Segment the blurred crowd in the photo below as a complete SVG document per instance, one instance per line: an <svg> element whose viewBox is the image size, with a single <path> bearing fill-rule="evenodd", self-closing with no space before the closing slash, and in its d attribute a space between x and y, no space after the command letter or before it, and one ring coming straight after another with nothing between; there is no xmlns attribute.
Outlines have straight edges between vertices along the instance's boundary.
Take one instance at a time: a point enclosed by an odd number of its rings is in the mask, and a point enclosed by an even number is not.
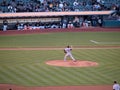
<svg viewBox="0 0 120 90"><path fill-rule="evenodd" d="M117 0L115 0L115 3L114 0L113 1L112 3L106 3L106 0L1 0L0 3L0 11L1 13L10 12L14 12L12 13L19 12L47 12L52 11L53 13L53 11L57 12L66 11L94 11L109 10L116 10L120 9L120 5L119 0L118 1L118 2L117 4Z"/></svg>

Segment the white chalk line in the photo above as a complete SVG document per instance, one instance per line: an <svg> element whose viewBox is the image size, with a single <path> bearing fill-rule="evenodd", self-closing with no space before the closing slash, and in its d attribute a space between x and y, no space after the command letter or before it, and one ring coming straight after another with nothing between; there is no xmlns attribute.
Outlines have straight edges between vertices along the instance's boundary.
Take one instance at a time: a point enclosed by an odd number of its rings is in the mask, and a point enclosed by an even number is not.
<svg viewBox="0 0 120 90"><path fill-rule="evenodd" d="M97 44L120 44L120 42L99 42L94 40L90 40L90 42Z"/></svg>
<svg viewBox="0 0 120 90"><path fill-rule="evenodd" d="M94 40L90 40L90 42L97 44L100 43Z"/></svg>

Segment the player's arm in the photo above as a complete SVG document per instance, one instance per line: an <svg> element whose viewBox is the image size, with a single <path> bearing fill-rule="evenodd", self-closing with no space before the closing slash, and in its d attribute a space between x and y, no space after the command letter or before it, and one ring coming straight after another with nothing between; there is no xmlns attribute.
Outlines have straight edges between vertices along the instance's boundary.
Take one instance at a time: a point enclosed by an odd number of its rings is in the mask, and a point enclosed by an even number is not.
<svg viewBox="0 0 120 90"><path fill-rule="evenodd" d="M113 85L113 90L115 90L115 87Z"/></svg>

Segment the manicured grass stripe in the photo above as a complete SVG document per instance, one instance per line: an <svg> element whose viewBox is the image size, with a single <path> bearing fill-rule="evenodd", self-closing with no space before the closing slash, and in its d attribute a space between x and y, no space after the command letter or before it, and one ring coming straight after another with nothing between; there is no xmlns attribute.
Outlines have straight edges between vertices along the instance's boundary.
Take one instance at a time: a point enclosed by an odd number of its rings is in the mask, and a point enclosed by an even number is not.
<svg viewBox="0 0 120 90"><path fill-rule="evenodd" d="M88 71L92 71L90 73L94 74L90 76L95 79L95 83L98 79L101 84L103 83L106 83L111 79L107 77L105 77L107 76L103 74L101 70L101 72L96 70L92 70L94 69ZM107 79L102 79L105 78Z"/></svg>
<svg viewBox="0 0 120 90"><path fill-rule="evenodd" d="M71 73L74 78L75 76L75 81L74 79L75 82L73 82L78 85L79 84L89 84L87 83L90 82L91 79L89 79L87 78L89 73L90 72L86 72L85 70L85 73L80 70L81 71L71 70L67 72L70 72L70 75ZM77 80L79 82L76 82ZM72 78L71 77L71 79L72 79ZM77 84L77 83L78 83L78 84Z"/></svg>
<svg viewBox="0 0 120 90"><path fill-rule="evenodd" d="M118 32L73 32L75 33L71 32L67 33L64 32L60 33L53 33L44 35L40 34L29 35L9 36L0 36L0 47L32 47L47 46L64 46L68 44L81 45L92 45L94 44L89 41L89 40L93 40L103 42L120 42L120 33Z"/></svg>
<svg viewBox="0 0 120 90"><path fill-rule="evenodd" d="M80 71L81 73L80 74L80 78L82 79L79 79L83 81L80 83L84 84L96 84L96 82L95 81L100 79L95 77L99 76L96 74L94 74L94 72L90 70L86 69L84 71ZM95 73L96 73L96 72L95 71ZM88 82L89 82L90 83L88 83Z"/></svg>
<svg viewBox="0 0 120 90"><path fill-rule="evenodd" d="M29 75L25 73L24 74L24 70L21 70L22 66L20 66L20 69L18 66L12 69L16 72L13 73L17 76L15 77L18 78L22 81L22 85L27 84L31 84L32 81L33 83L33 79L29 77ZM25 71L25 72L26 72L27 71ZM18 81L18 83L19 83L19 82Z"/></svg>
<svg viewBox="0 0 120 90"><path fill-rule="evenodd" d="M11 83L12 84L14 82L12 78L14 78L9 75L5 75L7 74L4 72L0 72L2 73L4 73L0 75L0 83Z"/></svg>
<svg viewBox="0 0 120 90"><path fill-rule="evenodd" d="M120 60L119 58L120 56L120 52L118 52L119 50L118 51L117 49L117 53L115 49L111 49L113 50L106 50L109 52L103 54L106 54L106 58L108 55L110 57L110 61L111 60L115 59Z"/></svg>
<svg viewBox="0 0 120 90"><path fill-rule="evenodd" d="M51 84L51 82L55 84L56 86L56 84L60 84L58 77L56 80L56 75L52 74L51 73L51 72L55 72L50 70L49 69L50 68L42 68L43 72L41 73L43 73L45 78L43 78L47 80L45 81L49 81L48 84ZM45 74L44 75L44 73L45 73ZM47 70L47 69L48 69L48 70ZM49 72L50 72L50 73L49 73Z"/></svg>
<svg viewBox="0 0 120 90"><path fill-rule="evenodd" d="M50 73L46 75L50 75L50 76L54 81L53 82L57 83L54 85L59 85L57 84L64 85L65 84L64 81L63 77L61 73L58 72L60 71L57 71L51 68L52 69L47 68L43 68L43 71L44 69L47 73L48 72Z"/></svg>
<svg viewBox="0 0 120 90"><path fill-rule="evenodd" d="M7 72L5 66L4 68L0 68L0 74L1 72L0 77L0 81L4 83L6 83L11 82L11 78L8 73L5 72ZM10 80L9 81L9 79L10 79Z"/></svg>
<svg viewBox="0 0 120 90"><path fill-rule="evenodd" d="M59 78L59 75L56 75L57 73L53 71L55 70L48 68L43 67L45 66L41 67L37 66L35 70L39 72L40 71L41 71L40 75L41 73L41 78L42 76L45 80L45 81L49 81L46 83L51 84L51 82L58 85L59 84L63 83L59 81L62 81L60 79L62 78ZM46 80L46 79L47 79L48 80ZM56 79L57 79L57 80L56 81Z"/></svg>
<svg viewBox="0 0 120 90"><path fill-rule="evenodd" d="M102 58L103 58L102 61L104 63L106 64L107 63L107 64L113 64L117 62L118 63L118 61L116 61L116 59L118 60L120 58L120 56L116 53L116 54L113 54L114 53L114 50L111 51L111 50L110 51L108 50L107 52L106 51L103 52L104 53L104 56ZM106 54L107 53L107 54Z"/></svg>
<svg viewBox="0 0 120 90"><path fill-rule="evenodd" d="M87 71L83 71L81 70L77 71L75 70L73 74L74 77L78 77L76 78L78 79L80 84L88 84L88 82L91 82L91 78L89 76L89 72Z"/></svg>
<svg viewBox="0 0 120 90"><path fill-rule="evenodd" d="M75 71L77 70L74 71L73 69L74 74L73 72L73 76L78 77L76 78L80 81L78 82L82 84L86 83L87 84L86 82L90 81L89 80L87 77L88 73L84 73L84 72L80 70L81 71Z"/></svg>
<svg viewBox="0 0 120 90"><path fill-rule="evenodd" d="M68 73L66 74L66 72L64 68L63 69L62 68L61 69L60 68L59 69L58 68L55 68L55 70L56 72L53 73L56 73L56 76L59 76L60 77L60 80L62 82L62 86L64 84L64 85L71 84L71 82L72 80L70 80L75 78L70 76L70 74ZM57 73L56 72L57 72ZM53 78L54 78L54 77ZM74 82L74 81L73 82Z"/></svg>
<svg viewBox="0 0 120 90"><path fill-rule="evenodd" d="M54 67L54 69L52 68L52 72L51 69L47 68L44 67L45 71L49 72L50 74L52 74L52 77L51 78L54 78L56 80L58 79L59 82L61 82L61 84L66 83L68 84L68 83L71 83L71 81L69 77L69 75L67 77L66 74L64 74L64 72L61 71L64 71L64 69L59 69ZM67 73L68 75L69 73ZM62 73L61 72L62 72ZM69 78L69 79L68 78Z"/></svg>
<svg viewBox="0 0 120 90"><path fill-rule="evenodd" d="M26 72L25 74L24 71L19 69L18 67L13 67L15 68L12 68L13 73L12 74L14 77L14 79L20 79L16 82L18 83L21 83L23 85L27 83L28 84L32 84L30 82L34 81L31 79L33 78L29 78L27 74L26 76ZM21 81L22 82L20 82L20 81ZM26 83L26 81L27 81L27 82Z"/></svg>
<svg viewBox="0 0 120 90"><path fill-rule="evenodd" d="M110 71L108 73L109 75L115 77L113 76L117 76L120 75L120 69L117 70L111 70L111 72ZM115 72L113 73L112 74L113 71Z"/></svg>
<svg viewBox="0 0 120 90"><path fill-rule="evenodd" d="M2 73L7 77L3 79L7 79L8 84L9 83L11 83L15 84L16 82L23 83L23 82L20 77L19 79L15 71L13 71L10 67L8 68L9 67L4 67L4 69L1 69Z"/></svg>
<svg viewBox="0 0 120 90"><path fill-rule="evenodd" d="M13 73L16 75L16 78L19 78L21 80L16 83L16 84L21 84L21 85L28 85L28 84L31 84L31 81L33 79L29 78L29 76L28 75L26 75L26 73L23 72L23 70L19 69L19 66L16 66L16 67L12 68L12 70L14 71ZM20 81L23 83L20 83ZM21 66L20 66L21 67Z"/></svg>
<svg viewBox="0 0 120 90"><path fill-rule="evenodd" d="M49 74L46 74L50 76L52 80L55 80L52 82L56 82L56 85L61 84L61 86L64 82L63 83L64 79L63 81L63 76L61 76L61 72L60 74L58 70L57 71L53 68L47 68L43 67L45 68L41 68L47 72L49 72Z"/></svg>
<svg viewBox="0 0 120 90"><path fill-rule="evenodd" d="M4 79L0 79L3 81L0 81L1 82L11 82L11 83L23 85L28 86L51 86L56 85L54 86L65 85L89 85L108 84L112 84L110 83L114 80L120 80L119 76L120 74L120 63L119 65L120 58L119 60L120 56L119 57L120 50L114 49L98 50L90 50L86 49L88 50L77 50L73 51L73 55L79 59L77 60L85 60L94 61L99 63L99 66L95 67L87 67L71 68L52 66L46 65L45 62L47 60L52 60L57 59L61 60L60 58L64 57L62 51L55 50L51 51L42 51L30 51L32 52L26 51L22 51L17 55L17 52L19 52L19 51L12 51L8 53L12 53L11 54L8 59L2 56L1 61L4 60L6 60L6 62L2 62L0 66L0 73L2 73L0 78L6 78ZM16 57L16 60L13 64L12 61L13 61L11 57ZM20 53L21 53L21 55L24 54L24 56L23 58L20 59L19 58ZM10 77L9 75L1 71L4 71L8 73L10 72L11 73ZM15 81L16 78L20 78L18 79ZM15 77L14 79L14 75L16 75ZM46 56L47 54L47 57L43 57ZM27 57L29 58L24 58L25 57ZM32 80L29 79L33 78L32 79ZM115 53L117 54L112 54ZM18 60L17 58L18 56Z"/></svg>
<svg viewBox="0 0 120 90"><path fill-rule="evenodd" d="M90 58L90 59L93 58L94 55L94 58L97 58L95 60L99 60L99 61L103 62L104 65L106 65L106 63L109 63L109 61L107 61L108 60L108 57L104 57L103 55L105 54L106 55L107 52L109 54L109 50L90 50L95 52L90 52L89 51L87 52L88 54L86 54L86 52L84 52L86 57L87 56L88 58ZM98 76L97 78L100 78L99 81L103 82L103 83L106 83L108 79L110 81L111 80L110 77L107 79L107 75L104 76L104 74L99 73L98 74L95 72L96 76ZM101 79L101 78L106 78L107 80L106 81L100 81L104 79ZM101 69L101 71L100 72L105 71L105 69ZM114 50L113 50L113 53L114 53ZM112 62L112 65L114 61ZM114 57L116 57L115 55ZM99 57L101 57L100 59ZM109 57L110 59L111 57ZM112 56L113 59L113 56ZM92 55L92 57L91 56ZM105 58L107 58L105 59ZM99 76L101 76L99 77ZM86 50L85 50L86 51ZM105 51L106 51L106 52ZM118 56L118 55L117 55ZM99 56L99 57L98 56ZM103 58L103 59L102 59ZM111 60L112 60L112 59ZM113 70L112 70L113 71Z"/></svg>
<svg viewBox="0 0 120 90"><path fill-rule="evenodd" d="M77 56L78 58L78 60L86 60L85 54L86 54L83 50L79 50L75 52L74 56Z"/></svg>
<svg viewBox="0 0 120 90"><path fill-rule="evenodd" d="M45 84L51 84L51 82L56 84L60 83L56 80L54 80L56 79L51 77L55 76L50 74L50 70L48 71L42 68L37 68L33 65L28 65L30 66L26 66L33 72L31 73L35 73L36 77L37 78L39 78L37 80L42 77L44 77L41 79L45 79L43 80L47 83ZM40 70L44 71L40 74L39 73L37 77L36 72L42 71ZM33 78L35 78L34 76ZM49 72L49 73L48 74L48 72ZM45 73L46 73L46 74L45 75ZM39 80L39 82L40 82L40 81ZM46 81L47 81L48 82L46 82Z"/></svg>
<svg viewBox="0 0 120 90"><path fill-rule="evenodd" d="M89 50L86 50L85 49L84 54L86 57L85 56L86 60L94 60L93 57L94 55L95 57L95 54L93 50L91 50L91 53ZM93 53L92 54L92 52L93 52Z"/></svg>
<svg viewBox="0 0 120 90"><path fill-rule="evenodd" d="M57 75L59 75L61 79L62 82L67 83L64 85L71 84L71 83L74 83L76 76L73 75L74 72L73 73L71 68L71 72L66 72L66 70L65 70L66 68L54 68L55 71L58 72ZM78 80L75 81L78 82ZM72 72L72 73L71 73Z"/></svg>
<svg viewBox="0 0 120 90"><path fill-rule="evenodd" d="M73 82L73 84L77 82L79 83L79 80L76 74L76 77L74 74L75 70L74 72L73 70L69 68L64 68L66 69L60 70L58 71L63 74L63 78L66 79L64 81L68 84L72 84ZM68 82L68 80L69 80L69 81Z"/></svg>
<svg viewBox="0 0 120 90"><path fill-rule="evenodd" d="M120 75L120 71L119 73L120 69L119 70L113 69L115 67L111 68L108 68L108 69L105 67L101 68L103 69L99 69L100 75L99 73L99 78L100 76L102 80L106 80L107 83L111 82L112 81L116 79L116 80L120 78L119 77L118 75ZM103 77L101 77L102 74ZM116 75L117 78L115 78ZM106 79L103 79L104 78ZM109 81L109 82L108 82L108 81Z"/></svg>
<svg viewBox="0 0 120 90"><path fill-rule="evenodd" d="M54 81L55 82L57 83L55 84L61 84L61 85L65 84L66 81L69 82L69 79L64 78L64 74L62 72L61 74L59 70L63 70L61 69L57 69L57 70L54 68L48 68L44 67L42 68L45 72L49 73L48 72L50 73L46 75L50 75L51 77Z"/></svg>
<svg viewBox="0 0 120 90"><path fill-rule="evenodd" d="M63 79L67 86L67 84L70 84L76 82L74 81L79 82L79 80L75 78L78 78L72 74L74 73L71 68L71 72L69 71L68 73L67 69L69 68L62 68L64 69L60 68L62 69L58 69L56 70L60 73L58 74L61 74ZM72 83L72 81L73 81L73 82Z"/></svg>
<svg viewBox="0 0 120 90"><path fill-rule="evenodd" d="M38 84L39 83L39 81L37 81L37 78L34 77L35 74L30 71L30 69L27 68L27 66L18 67L19 70L20 70L22 75L25 77L28 77L26 79L28 79L30 84L32 85L32 84ZM24 73L23 75L22 73ZM33 78L34 77L34 78Z"/></svg>
<svg viewBox="0 0 120 90"><path fill-rule="evenodd" d="M51 85L49 84L53 83L53 81L50 76L48 72L47 72L43 69L41 67L37 67L33 65L31 66L26 66L29 67L29 68L32 72L33 73L37 74L35 75L37 79L38 77L38 81L42 84L47 85ZM50 77L47 76L48 74L49 76ZM33 78L35 78L34 76ZM54 84L55 84L55 83L54 82Z"/></svg>

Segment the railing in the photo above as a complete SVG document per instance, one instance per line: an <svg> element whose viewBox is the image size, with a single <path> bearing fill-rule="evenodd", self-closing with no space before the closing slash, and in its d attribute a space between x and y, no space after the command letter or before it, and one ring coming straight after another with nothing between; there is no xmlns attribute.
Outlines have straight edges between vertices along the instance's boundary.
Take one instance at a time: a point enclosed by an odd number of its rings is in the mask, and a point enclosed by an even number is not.
<svg viewBox="0 0 120 90"><path fill-rule="evenodd" d="M7 18L12 18L25 17L48 17L61 16L74 16L78 15L76 16L81 15L108 15L113 13L115 11L83 11L79 12L32 12L18 13L1 13L0 15L0 19Z"/></svg>

